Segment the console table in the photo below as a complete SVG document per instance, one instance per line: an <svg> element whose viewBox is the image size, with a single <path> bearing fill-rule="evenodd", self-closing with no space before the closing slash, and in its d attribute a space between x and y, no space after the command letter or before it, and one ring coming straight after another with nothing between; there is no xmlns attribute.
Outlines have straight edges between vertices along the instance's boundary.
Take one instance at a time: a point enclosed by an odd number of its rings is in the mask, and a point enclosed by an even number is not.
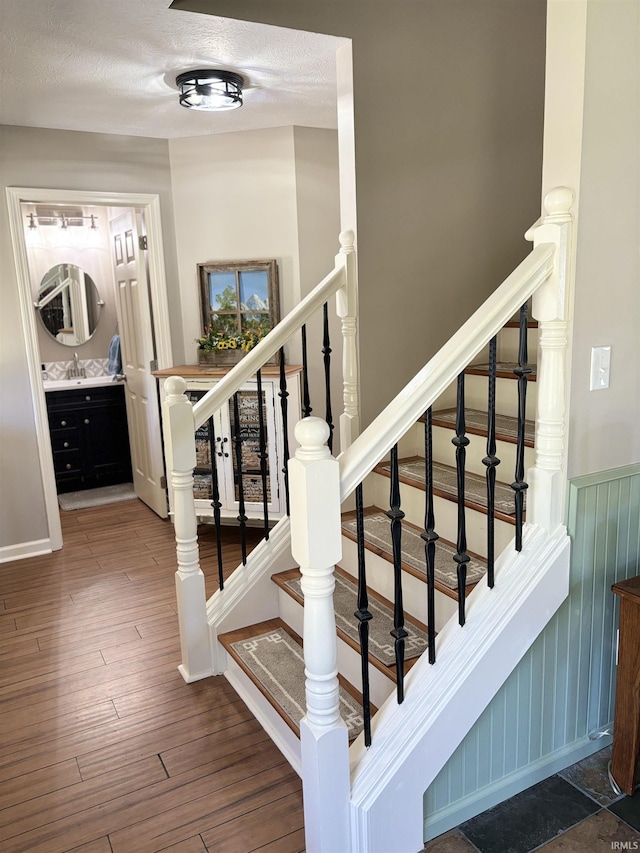
<svg viewBox="0 0 640 853"><path fill-rule="evenodd" d="M640 576L613 584L612 590L620 599L619 644L612 760L611 773L619 788L629 796L634 794L638 761L640 753Z"/></svg>

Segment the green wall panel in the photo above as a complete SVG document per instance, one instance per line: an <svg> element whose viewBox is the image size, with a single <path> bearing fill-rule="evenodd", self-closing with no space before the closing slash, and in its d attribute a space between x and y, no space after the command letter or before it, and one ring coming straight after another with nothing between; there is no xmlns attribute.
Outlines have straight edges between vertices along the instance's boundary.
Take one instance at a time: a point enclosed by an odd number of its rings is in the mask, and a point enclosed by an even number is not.
<svg viewBox="0 0 640 853"><path fill-rule="evenodd" d="M610 743L610 736L594 739L590 737L611 727L614 712L616 635L619 607L610 586L617 581L640 574L640 463L579 478L568 483L567 528L572 540L570 594L429 788L424 796L425 836L428 840Z"/></svg>

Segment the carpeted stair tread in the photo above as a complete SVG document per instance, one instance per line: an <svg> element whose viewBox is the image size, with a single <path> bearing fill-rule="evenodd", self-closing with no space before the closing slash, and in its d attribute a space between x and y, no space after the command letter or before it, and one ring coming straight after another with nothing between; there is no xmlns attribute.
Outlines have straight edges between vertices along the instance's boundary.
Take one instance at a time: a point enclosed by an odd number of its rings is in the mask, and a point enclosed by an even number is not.
<svg viewBox="0 0 640 853"><path fill-rule="evenodd" d="M299 723L305 713L305 684L303 652L301 639L280 618L267 621L219 635L218 640L283 718L293 731L299 736ZM347 726L350 741L356 738L363 726L361 698L353 686L340 677L340 713Z"/></svg>
<svg viewBox="0 0 640 853"><path fill-rule="evenodd" d="M390 522L384 511L376 507L370 507L364 513L364 530L365 546L387 560L392 561L392 547L390 529ZM403 568L426 582L425 542L421 537L422 530L403 519L401 544ZM435 542L435 570L436 586L443 592L453 598L457 598L457 581L456 564L453 559L456 552L456 547L442 538ZM483 577L486 571L486 561L473 553L467 567L467 590ZM343 533L349 538L356 542L356 519L348 513L342 520Z"/></svg>
<svg viewBox="0 0 640 853"><path fill-rule="evenodd" d="M457 480L455 467L438 462L433 462L434 495L457 502ZM480 512L487 513L486 478L468 471L465 474L465 505ZM420 457L409 457L399 461L399 475L401 482L424 489L426 480L424 459ZM514 491L509 485L496 481L495 488L495 517L510 523L515 523ZM382 462L374 470L385 477L390 477L390 466L388 462Z"/></svg>
<svg viewBox="0 0 640 853"><path fill-rule="evenodd" d="M380 664L379 668L391 677L395 679L395 657L394 644L389 632L394 628L393 605L368 589L368 608L373 617L369 622L369 649L372 662ZM348 644L359 651L358 621L354 615L357 606L357 581L350 575L337 567L335 571L335 581L334 604L337 632ZM405 628L408 633L405 643L405 661L417 659L427 647L426 629L414 619L405 614ZM301 575L297 568L273 576L271 579L302 605L304 601L301 585Z"/></svg>
<svg viewBox="0 0 640 853"><path fill-rule="evenodd" d="M514 373L514 369L518 367L517 362L498 362L496 366L496 377L500 378L517 380L518 376ZM489 364L472 364L465 369L465 373L470 375L489 376ZM537 377L536 370L536 364L532 363L527 366L531 369L531 373L527 375L529 381L536 381Z"/></svg>
<svg viewBox="0 0 640 853"><path fill-rule="evenodd" d="M517 418L496 413L495 417L496 425L496 439L511 443L517 443ZM465 411L466 433L483 436L487 436L487 412L479 410L466 408ZM433 412L432 419L433 426L443 427L449 429L455 429L456 417L456 408L450 408ZM534 447L535 423L531 420L525 420L525 446ZM424 422L424 415L419 419Z"/></svg>

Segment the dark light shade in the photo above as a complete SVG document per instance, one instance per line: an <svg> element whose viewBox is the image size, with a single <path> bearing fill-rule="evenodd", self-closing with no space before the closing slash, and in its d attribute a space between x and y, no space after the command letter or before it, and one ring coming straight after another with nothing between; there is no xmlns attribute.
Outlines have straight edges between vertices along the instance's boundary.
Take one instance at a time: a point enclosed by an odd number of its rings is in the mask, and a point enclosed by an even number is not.
<svg viewBox="0 0 640 853"><path fill-rule="evenodd" d="M213 111L231 110L243 105L242 88L245 80L239 75L228 71L208 69L184 72L177 76L176 83L179 89L179 99L182 106L193 109Z"/></svg>

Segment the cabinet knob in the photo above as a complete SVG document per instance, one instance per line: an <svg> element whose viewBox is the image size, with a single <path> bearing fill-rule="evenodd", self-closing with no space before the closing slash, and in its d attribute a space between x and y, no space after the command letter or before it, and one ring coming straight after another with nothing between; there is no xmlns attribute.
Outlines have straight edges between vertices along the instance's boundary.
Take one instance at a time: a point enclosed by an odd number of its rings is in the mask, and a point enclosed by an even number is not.
<svg viewBox="0 0 640 853"><path fill-rule="evenodd" d="M90 423L90 419L89 418L85 418L84 420L84 424L88 424Z"/></svg>
<svg viewBox="0 0 640 853"><path fill-rule="evenodd" d="M69 443L65 441L63 444L64 449L69 447Z"/></svg>
<svg viewBox="0 0 640 853"><path fill-rule="evenodd" d="M85 398L86 401L90 401L91 400L91 396L90 395L86 395Z"/></svg>
<svg viewBox="0 0 640 853"><path fill-rule="evenodd" d="M60 422L62 427L68 426L66 420L63 420Z"/></svg>
<svg viewBox="0 0 640 853"><path fill-rule="evenodd" d="M70 470L72 467L73 466L69 463L67 463L66 468L68 470Z"/></svg>

